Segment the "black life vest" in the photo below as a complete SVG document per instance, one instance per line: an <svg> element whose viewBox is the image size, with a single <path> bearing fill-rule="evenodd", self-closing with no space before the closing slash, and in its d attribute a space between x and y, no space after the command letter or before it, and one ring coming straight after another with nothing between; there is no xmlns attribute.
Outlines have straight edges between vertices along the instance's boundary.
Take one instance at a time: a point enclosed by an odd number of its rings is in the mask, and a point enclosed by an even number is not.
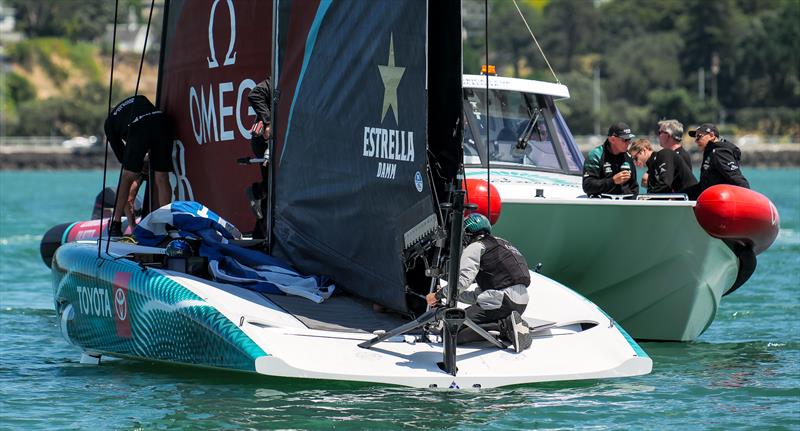
<svg viewBox="0 0 800 431"><path fill-rule="evenodd" d="M479 271L476 277L476 281L482 290L499 290L519 284L527 286L530 284L530 275L526 260L516 248L504 239L487 235L480 239L486 249L481 258Z"/></svg>

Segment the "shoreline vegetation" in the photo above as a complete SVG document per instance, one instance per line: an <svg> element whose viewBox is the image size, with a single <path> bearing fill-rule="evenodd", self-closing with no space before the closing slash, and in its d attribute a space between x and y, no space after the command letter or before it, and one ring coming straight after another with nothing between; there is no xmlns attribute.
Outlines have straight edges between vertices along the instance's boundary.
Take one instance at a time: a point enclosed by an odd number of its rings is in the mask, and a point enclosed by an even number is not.
<svg viewBox="0 0 800 431"><path fill-rule="evenodd" d="M577 140L584 153L603 141L601 135L612 122L624 121L641 134L652 134L658 120L676 118L689 129L701 123L712 122L743 151L743 166L800 166L800 25L800 4L797 0L745 1L731 0L663 2L658 9L642 8L640 0L519 1L520 11L508 0L489 0L489 63L496 65L498 75L563 83L569 88L571 98L556 102L572 133L586 138ZM53 147L27 151L11 141L45 136L70 138L94 136L102 143L102 126L108 110L111 39L109 27L114 20L114 4L105 0L84 0L78 9L69 2L0 0L13 11L15 38L0 36L0 169L67 169L102 168L102 151L97 146L71 150ZM164 1L156 2L141 78L138 71L142 48L138 41L145 34L150 2L121 0L111 105L137 91L155 100ZM478 73L485 58L484 1L463 0L463 73ZM533 27L551 63L547 65L525 29L520 12ZM685 148L696 152L694 142L683 140ZM693 154L695 166L701 155Z"/></svg>
<svg viewBox="0 0 800 431"><path fill-rule="evenodd" d="M80 149L73 150L61 149L57 151L36 151L21 149L11 149L7 147L0 146L0 170L4 171L27 170L70 170L103 169L105 153L102 148ZM800 142L790 144L747 144L740 147L742 151L742 165L748 167L800 167ZM692 157L693 167L697 168L701 162L701 153L690 143L690 153ZM108 152L108 165L109 172L119 170L119 164L111 151ZM596 145L592 142L585 142L579 146L584 156ZM598 140L602 143L597 136L589 141ZM231 158L231 164L235 164L235 159Z"/></svg>

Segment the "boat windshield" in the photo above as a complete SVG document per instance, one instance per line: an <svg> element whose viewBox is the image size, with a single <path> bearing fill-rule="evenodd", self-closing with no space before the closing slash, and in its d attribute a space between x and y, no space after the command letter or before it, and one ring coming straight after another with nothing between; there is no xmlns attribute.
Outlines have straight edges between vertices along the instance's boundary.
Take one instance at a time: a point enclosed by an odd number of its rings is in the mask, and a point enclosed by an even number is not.
<svg viewBox="0 0 800 431"><path fill-rule="evenodd" d="M556 108L549 97L523 92L503 90L489 90L489 100L490 111L487 119L486 112L486 89L464 88L464 97L466 118L464 133L464 161L466 165L487 165L487 157L492 166L503 166L573 173L579 171L582 161L576 149L571 149L567 139L573 138L555 111ZM487 126L489 130L488 150L485 142Z"/></svg>

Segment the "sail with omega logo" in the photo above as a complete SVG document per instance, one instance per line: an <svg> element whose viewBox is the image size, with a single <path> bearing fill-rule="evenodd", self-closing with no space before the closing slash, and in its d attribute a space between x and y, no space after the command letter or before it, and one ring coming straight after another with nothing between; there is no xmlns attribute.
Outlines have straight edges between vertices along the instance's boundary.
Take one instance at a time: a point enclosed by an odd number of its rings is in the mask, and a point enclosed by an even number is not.
<svg viewBox="0 0 800 431"><path fill-rule="evenodd" d="M437 202L446 200L447 184L453 183L461 158L461 92L460 1L421 2L417 0L351 1L347 0L259 1L205 0L169 1L160 84L160 105L176 127L175 166L178 197L202 202L246 231L254 223L243 189L260 178L257 168L235 166L235 159L250 153L247 130L256 117L245 100L251 87L272 72L271 41L276 37L277 61L272 82L278 96L273 127L275 140L270 169L275 171L271 251L303 272L329 276L342 289L395 310L409 310L406 286L418 282L422 265L411 269L403 252L442 223ZM277 29L272 33L272 7L276 7Z"/></svg>
<svg viewBox="0 0 800 431"><path fill-rule="evenodd" d="M175 199L200 201L245 231L252 229L255 220L246 198L245 187L260 179L259 168L236 166L236 158L252 155L249 130L256 117L247 100L250 90L268 75L271 62L271 40L272 2L252 0L169 0L166 5L166 18L159 78L159 106L169 118L174 134L172 183L175 187Z"/></svg>

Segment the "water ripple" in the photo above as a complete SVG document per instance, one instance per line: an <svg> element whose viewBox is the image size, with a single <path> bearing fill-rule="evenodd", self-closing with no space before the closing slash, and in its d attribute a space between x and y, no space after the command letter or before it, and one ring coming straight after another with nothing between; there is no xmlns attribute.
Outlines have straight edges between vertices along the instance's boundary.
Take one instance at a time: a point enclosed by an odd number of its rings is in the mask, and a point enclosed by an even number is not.
<svg viewBox="0 0 800 431"><path fill-rule="evenodd" d="M14 235L7 237L0 237L0 245L6 245L33 244L38 246L42 239L43 235L39 234L38 235L30 234L22 234L20 235Z"/></svg>
<svg viewBox="0 0 800 431"><path fill-rule="evenodd" d="M0 209L0 380L0 429L211 429L418 429L493 430L545 429L800 429L800 322L800 297L796 294L800 279L800 206L796 191L787 191L785 185L796 184L796 170L750 170L747 175L754 187L772 187L764 192L779 206L783 227L775 245L759 257L758 270L743 288L723 300L716 320L697 343L642 343L655 365L651 375L615 380L549 383L509 388L472 391L422 390L352 383L275 378L122 359L104 359L99 366L79 364L80 351L62 339L52 304L51 277L38 255L39 234L53 225L89 215L100 172L16 173L0 172ZM30 200L31 185L47 183L57 188L48 200Z"/></svg>

